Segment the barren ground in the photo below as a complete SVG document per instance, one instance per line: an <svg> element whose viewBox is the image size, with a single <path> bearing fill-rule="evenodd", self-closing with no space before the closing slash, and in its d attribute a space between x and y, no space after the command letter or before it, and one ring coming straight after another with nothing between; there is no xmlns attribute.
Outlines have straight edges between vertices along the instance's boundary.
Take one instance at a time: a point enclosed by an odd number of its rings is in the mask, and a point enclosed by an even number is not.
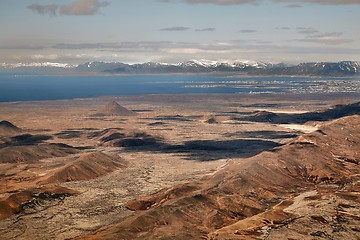
<svg viewBox="0 0 360 240"><path fill-rule="evenodd" d="M134 213L125 207L126 202L137 197L153 193L176 184L189 182L212 174L223 167L230 160L239 161L288 142L296 136L316 130L318 125L317 121L302 123L295 122L282 123L245 121L240 119L262 111L277 113L298 114L331 107L336 104L354 102L360 97L356 94L346 97L342 95L313 95L305 96L285 95L164 95L121 97L107 97L92 99L80 99L55 101L7 103L0 103L0 120L7 120L29 134L47 136L41 143L63 143L79 149L77 153L59 157L43 158L33 163L0 163L0 199L5 199L15 193L45 184L41 180L46 176L73 162L79 157L92 152L101 152L110 156L120 157L126 163L126 167L116 168L101 176L80 181L52 182L46 184L62 186L80 192L63 198L41 200L17 213L0 220L0 239L65 239L77 237L97 230L103 227L120 222ZM109 102L114 100L125 107L137 113L137 116L96 116L96 112ZM315 196L318 192L312 192L295 198L292 204L284 210L290 213L312 211L304 199ZM129 140L137 139L140 134L145 142L152 140L151 144L126 145L111 141L107 142L102 138L111 136L111 132L125 134ZM297 232L268 231L259 238L274 239L300 239ZM336 195L323 195L323 206L316 210L320 213L331 207ZM303 226L300 221L295 221L286 226L291 229ZM100 132L107 129L113 129L108 135ZM8 141L8 137L0 137L0 143ZM352 209L352 214L359 215L358 211ZM322 232L308 238L322 236Z"/></svg>

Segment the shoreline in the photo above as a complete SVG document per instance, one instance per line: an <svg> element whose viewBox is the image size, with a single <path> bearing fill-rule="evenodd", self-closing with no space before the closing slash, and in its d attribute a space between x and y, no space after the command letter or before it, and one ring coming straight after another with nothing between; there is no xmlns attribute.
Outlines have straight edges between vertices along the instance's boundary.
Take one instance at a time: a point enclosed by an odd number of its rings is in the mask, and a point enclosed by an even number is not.
<svg viewBox="0 0 360 240"><path fill-rule="evenodd" d="M322 78L335 79L356 79L356 78L360 79L360 75L338 76L311 75L272 75L266 74L262 75L256 74L252 75L252 74L233 72L184 72L162 73L117 73L95 72L81 72L47 73L37 73L31 74L24 72L18 72L4 71L0 73L1 74L9 74L23 76L121 76L119 77L126 76L179 76L184 75L188 76L195 75L193 76L200 75L232 75L236 77L253 78L269 78L273 77L302 78L319 78L324 79Z"/></svg>
<svg viewBox="0 0 360 240"><path fill-rule="evenodd" d="M241 92L237 93L199 93L163 94L148 94L126 95L106 95L93 97L77 98L48 99L40 100L7 101L0 101L0 105L15 104L30 104L53 103L73 102L86 101L108 101L112 99L116 99L128 101L133 101L137 99L149 99L153 100L160 99L162 102L165 98L174 99L179 99L184 100L184 96L190 99L188 100L199 99L212 99L216 100L224 98L229 98L235 100L239 100L243 98L248 100L250 99L259 100L276 99L280 101L299 100L303 100L305 99L311 101L321 100L325 100L344 101L344 102L351 101L356 101L360 99L360 93L355 92L329 93L293 93L289 92L267 93L258 93Z"/></svg>

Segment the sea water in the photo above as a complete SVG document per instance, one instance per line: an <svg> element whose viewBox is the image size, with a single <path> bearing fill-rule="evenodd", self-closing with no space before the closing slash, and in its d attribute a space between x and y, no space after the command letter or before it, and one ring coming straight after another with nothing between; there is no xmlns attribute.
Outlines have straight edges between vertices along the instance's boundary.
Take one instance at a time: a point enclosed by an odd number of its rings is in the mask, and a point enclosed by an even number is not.
<svg viewBox="0 0 360 240"><path fill-rule="evenodd" d="M75 76L34 75L7 73L0 73L0 102L17 101L42 100L53 100L79 98L88 98L104 96L140 95L149 94L171 94L214 93L224 94L231 93L247 94L268 93L321 93L360 92L360 78L317 78L295 77L251 77L238 75L220 74L211 74L207 75L199 74L165 75L94 76Z"/></svg>

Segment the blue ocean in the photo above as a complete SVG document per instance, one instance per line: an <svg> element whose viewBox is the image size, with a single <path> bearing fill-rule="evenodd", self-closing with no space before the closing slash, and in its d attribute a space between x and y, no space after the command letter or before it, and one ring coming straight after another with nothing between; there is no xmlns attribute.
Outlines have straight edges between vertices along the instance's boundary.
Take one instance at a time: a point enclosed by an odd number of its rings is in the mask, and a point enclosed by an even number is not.
<svg viewBox="0 0 360 240"><path fill-rule="evenodd" d="M321 93L344 92L360 92L360 79L350 78L340 78L322 79L298 77L246 77L239 75L218 74L208 75L141 75L119 76L64 76L34 75L7 73L0 73L0 102L42 100L54 100L78 98L89 98L103 96L139 95L150 94L198 94L202 93L237 94L278 93Z"/></svg>

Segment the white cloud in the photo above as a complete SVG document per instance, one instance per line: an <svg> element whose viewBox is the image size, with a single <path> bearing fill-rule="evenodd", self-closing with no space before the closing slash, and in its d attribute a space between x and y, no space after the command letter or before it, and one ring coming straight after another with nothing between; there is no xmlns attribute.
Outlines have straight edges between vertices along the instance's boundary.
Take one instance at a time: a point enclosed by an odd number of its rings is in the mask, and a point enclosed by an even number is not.
<svg viewBox="0 0 360 240"><path fill-rule="evenodd" d="M36 60L54 60L58 59L59 56L56 54L45 55L39 54L34 54L36 55L31 55L30 58Z"/></svg>

